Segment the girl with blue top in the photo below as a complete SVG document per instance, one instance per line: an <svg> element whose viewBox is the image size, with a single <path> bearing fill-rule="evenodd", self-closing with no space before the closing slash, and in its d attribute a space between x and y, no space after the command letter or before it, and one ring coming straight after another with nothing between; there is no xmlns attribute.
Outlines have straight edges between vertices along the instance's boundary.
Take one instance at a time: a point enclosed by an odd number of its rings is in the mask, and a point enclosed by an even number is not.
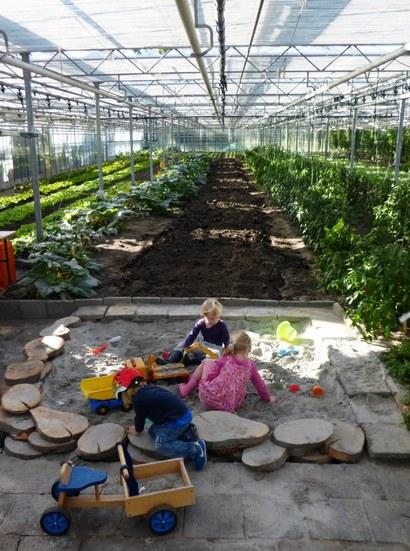
<svg viewBox="0 0 410 551"><path fill-rule="evenodd" d="M172 351L169 357L165 360L157 358L156 362L161 365L168 363L173 363L180 362L183 357L183 350L199 340L205 347L215 350L220 355L224 349L229 345L230 339L230 335L227 327L225 323L221 318L223 306L216 298L208 298L203 303L200 310L201 318L196 321L192 329L185 338ZM188 363L199 364L205 358L205 354L199 350L194 350L192 360Z"/></svg>

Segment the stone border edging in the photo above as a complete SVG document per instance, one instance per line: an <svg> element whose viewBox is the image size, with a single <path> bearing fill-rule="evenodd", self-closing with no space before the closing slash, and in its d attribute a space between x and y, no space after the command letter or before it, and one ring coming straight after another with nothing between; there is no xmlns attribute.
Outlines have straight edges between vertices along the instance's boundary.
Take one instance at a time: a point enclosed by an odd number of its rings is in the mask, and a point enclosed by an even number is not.
<svg viewBox="0 0 410 551"><path fill-rule="evenodd" d="M199 305L208 297L104 297L102 298L76 299L66 300L24 299L14 300L0 299L0 319L55 319L71 315L79 308L87 306L136 305L159 305L169 306L176 305ZM341 321L345 323L345 313L339 303L324 300L312 301L290 301L221 297L221 301L225 307L235 306L239 307L308 308L322 308L331 310Z"/></svg>

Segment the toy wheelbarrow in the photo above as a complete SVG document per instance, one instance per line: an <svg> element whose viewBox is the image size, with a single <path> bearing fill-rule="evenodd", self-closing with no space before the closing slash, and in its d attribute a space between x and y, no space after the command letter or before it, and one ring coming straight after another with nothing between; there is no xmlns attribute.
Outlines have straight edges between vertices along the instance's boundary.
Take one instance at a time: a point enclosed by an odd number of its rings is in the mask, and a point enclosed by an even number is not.
<svg viewBox="0 0 410 551"><path fill-rule="evenodd" d="M124 446L120 442L117 446L120 464L120 480L123 491L123 495L102 495L99 487L107 481L107 473L84 466L73 465L72 461L65 462L62 466L59 479L54 482L51 489L52 496L57 502L57 506L46 509L41 516L40 523L42 530L47 534L53 536L62 536L69 530L71 523L70 509L85 508L122 507L127 517L142 516L146 517L149 529L154 535L164 535L174 530L177 524L176 508L193 505L195 501L195 489L191 482L182 458L172 459L137 465L132 465L132 460ZM179 474L177 487L159 491L140 493L138 481L161 477L170 474ZM81 495L82 490L94 486L94 495Z"/></svg>

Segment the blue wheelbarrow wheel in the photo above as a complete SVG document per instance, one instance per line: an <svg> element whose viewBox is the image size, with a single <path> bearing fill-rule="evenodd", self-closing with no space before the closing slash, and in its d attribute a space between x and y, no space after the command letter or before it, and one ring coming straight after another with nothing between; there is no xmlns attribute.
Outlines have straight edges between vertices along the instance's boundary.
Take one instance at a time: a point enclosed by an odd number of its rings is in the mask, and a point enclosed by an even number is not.
<svg viewBox="0 0 410 551"><path fill-rule="evenodd" d="M71 523L71 516L68 510L60 507L52 507L45 510L42 515L40 520L40 524L43 531L47 534L51 536L61 536L65 534L69 530Z"/></svg>
<svg viewBox="0 0 410 551"><path fill-rule="evenodd" d="M51 494L55 501L58 501L61 490L59 486L60 482L58 478L53 484L51 490ZM76 497L80 495L80 491L78 490L69 490L65 493L67 497Z"/></svg>
<svg viewBox="0 0 410 551"><path fill-rule="evenodd" d="M156 535L165 535L169 533L174 530L177 524L177 516L175 511L171 506L163 505L165 506L160 506L150 511L148 519L148 526L152 533Z"/></svg>

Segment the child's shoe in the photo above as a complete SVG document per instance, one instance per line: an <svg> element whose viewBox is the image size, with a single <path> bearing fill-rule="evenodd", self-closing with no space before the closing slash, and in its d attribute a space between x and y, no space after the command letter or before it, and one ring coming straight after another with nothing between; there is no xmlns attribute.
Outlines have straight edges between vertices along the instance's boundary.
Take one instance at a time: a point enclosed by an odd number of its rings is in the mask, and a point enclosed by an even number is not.
<svg viewBox="0 0 410 551"><path fill-rule="evenodd" d="M199 441L194 444L197 448L198 449L197 454L195 458L195 466L196 470L201 471L205 466L207 462L207 452L205 440L201 439Z"/></svg>

